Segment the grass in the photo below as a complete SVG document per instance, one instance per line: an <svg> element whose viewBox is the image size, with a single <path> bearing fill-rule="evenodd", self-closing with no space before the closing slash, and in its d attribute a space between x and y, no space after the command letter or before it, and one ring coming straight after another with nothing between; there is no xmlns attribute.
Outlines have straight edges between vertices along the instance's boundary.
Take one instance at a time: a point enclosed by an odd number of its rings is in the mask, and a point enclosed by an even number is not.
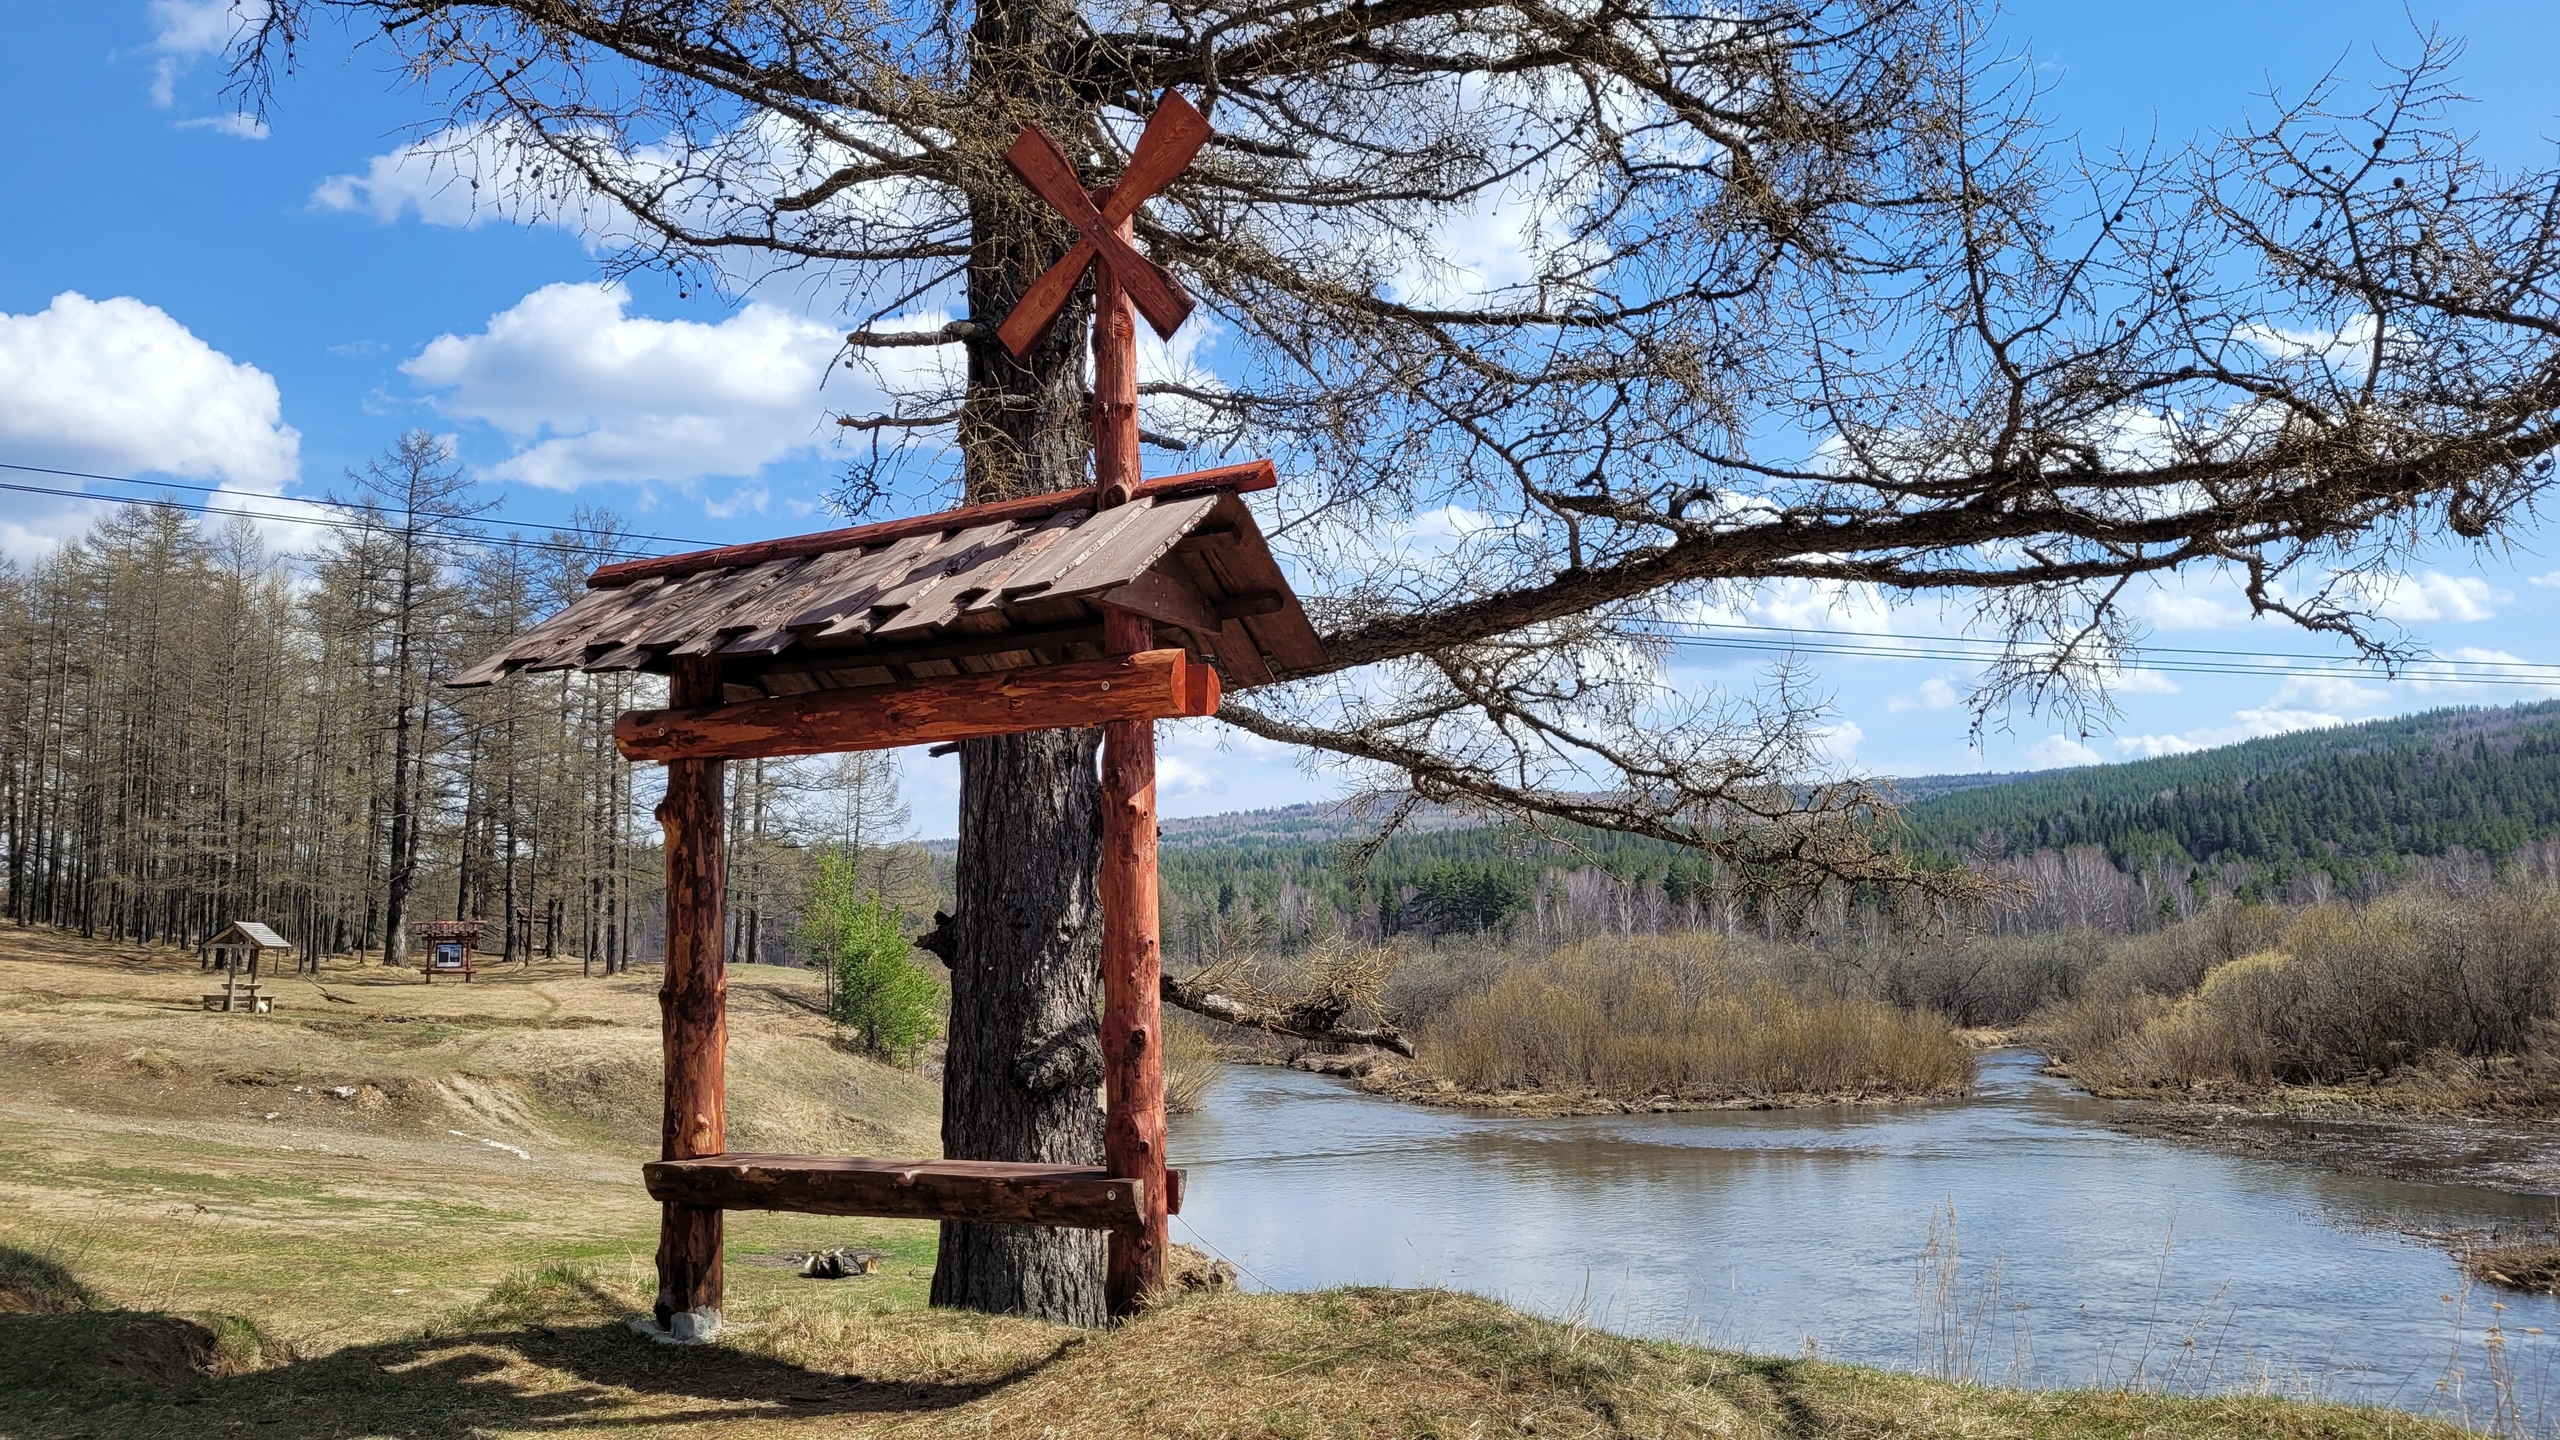
<svg viewBox="0 0 2560 1440"><path fill-rule="evenodd" d="M18 980L0 1014L0 1437L393 1436L416 1440L579 1434L643 1437L1438 1437L1544 1435L1679 1437L2438 1437L2460 1432L2404 1414L2268 1400L2003 1391L1809 1360L1763 1358L1630 1340L1439 1291L1194 1296L1106 1334L926 1307L935 1232L922 1224L747 1213L730 1217L727 1254L729 1336L714 1348L662 1347L627 1328L649 1302L657 1211L636 1185L632 1113L654 1116L656 1091L616 1068L626 1044L655 1042L647 983L544 976L427 989L396 978L334 973L323 982L381 1017L340 1033L345 1007L291 990L278 1017L222 1017L188 1009L192 962L0 935L0 973ZM741 971L734 980L737 1123L790 1142L929 1133L908 1076L810 1045L798 1006L751 997L794 978ZM856 1243L890 1253L878 1277L806 1281L780 1260L788 1252ZM328 1093L361 1082L386 1097L371 1110Z"/></svg>

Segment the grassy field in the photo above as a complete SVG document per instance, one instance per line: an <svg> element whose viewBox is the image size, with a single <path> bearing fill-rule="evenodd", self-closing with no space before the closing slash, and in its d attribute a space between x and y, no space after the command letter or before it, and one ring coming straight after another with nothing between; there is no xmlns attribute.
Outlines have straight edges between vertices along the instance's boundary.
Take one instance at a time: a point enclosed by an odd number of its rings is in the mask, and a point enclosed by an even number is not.
<svg viewBox="0 0 2560 1440"><path fill-rule="evenodd" d="M2264 1400L2016 1393L1811 1361L1749 1357L1622 1339L1443 1291L1195 1296L1107 1334L925 1308L933 1235L926 1225L761 1214L731 1217L727 1340L713 1348L663 1347L627 1328L648 1301L656 1216L634 1173L655 1142L655 978L584 979L571 967L487 975L468 986L361 967L280 982L275 1016L204 1014L193 959L0 932L0 1436L1002 1436L2434 1436L2457 1432L2403 1415ZM753 1148L930 1152L935 1128L932 1084L835 1049L801 974L741 967L732 976L731 1140ZM883 1275L835 1282L801 1280L782 1258L799 1249L853 1243L890 1252Z"/></svg>

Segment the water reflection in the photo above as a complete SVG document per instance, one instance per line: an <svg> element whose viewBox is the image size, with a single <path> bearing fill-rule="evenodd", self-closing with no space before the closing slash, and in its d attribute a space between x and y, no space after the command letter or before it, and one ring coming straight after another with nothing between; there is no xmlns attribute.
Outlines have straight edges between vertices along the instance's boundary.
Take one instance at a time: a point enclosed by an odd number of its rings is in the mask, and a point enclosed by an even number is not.
<svg viewBox="0 0 2560 1440"><path fill-rule="evenodd" d="M2443 1252L2401 1232L2545 1218L2553 1202L2464 1188L2325 1174L2120 1135L2103 1124L2109 1107L2036 1072L2031 1054L1990 1055L1969 1101L1811 1110L1551 1119L1498 1118L1379 1101L1336 1081L1286 1071L1232 1066L1202 1113L1176 1121L1173 1153L1191 1172L1183 1224L1271 1288L1296 1289L1350 1283L1453 1285L1551 1315L1580 1310L1604 1328L1792 1355L1811 1343L1827 1356L1905 1367L1920 1363L1923 1324L1946 1313L1919 1272L1933 1212L1952 1203L1958 1216L1957 1306L1974 1343L1977 1378L2047 1385L2165 1381L2173 1388L2281 1388L2429 1408L2446 1369L2459 1276ZM2508 1333L2560 1324L2551 1300L2504 1296ZM2491 1296L2468 1300L2473 1344Z"/></svg>

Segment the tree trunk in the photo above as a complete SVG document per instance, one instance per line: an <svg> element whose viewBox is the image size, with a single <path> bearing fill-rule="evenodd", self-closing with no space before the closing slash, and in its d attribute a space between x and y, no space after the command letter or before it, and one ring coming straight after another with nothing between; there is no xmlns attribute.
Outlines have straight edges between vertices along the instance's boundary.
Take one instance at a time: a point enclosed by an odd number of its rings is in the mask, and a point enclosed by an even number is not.
<svg viewBox="0 0 2560 1440"><path fill-rule="evenodd" d="M1102 1162L1099 1035L1095 1022L1100 932L1094 880L1100 840L1095 731L1040 732L964 743L950 1039L945 1063L943 1141L950 1157L1093 1165ZM1089 1325L1105 1321L1103 1232L946 1222L931 1293L932 1302Z"/></svg>
<svg viewBox="0 0 2560 1440"><path fill-rule="evenodd" d="M1080 1164L1101 1163L1100 1055L1096 1013L1100 929L1095 884L1100 848L1098 735L1089 730L1039 732L963 742L950 1031L944 1078L943 1139L949 1157ZM969 346L969 385L959 430L971 503L1086 485L1083 307L1072 307L1026 365L984 340ZM932 1302L1085 1325L1105 1322L1105 1236L1099 1231L946 1223L931 1291ZM1028 191L975 199L969 287L972 317L992 328L1056 252ZM995 106L1010 111L1060 87L1035 61L1043 41L1065 38L1072 13L1046 0L1006 0L982 6L973 28L977 81Z"/></svg>

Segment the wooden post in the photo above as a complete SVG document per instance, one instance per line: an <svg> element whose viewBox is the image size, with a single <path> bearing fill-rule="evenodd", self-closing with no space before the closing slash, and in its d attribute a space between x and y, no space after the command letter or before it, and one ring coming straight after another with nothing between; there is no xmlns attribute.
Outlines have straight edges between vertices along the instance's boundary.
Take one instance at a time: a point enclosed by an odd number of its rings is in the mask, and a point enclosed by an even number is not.
<svg viewBox="0 0 2560 1440"><path fill-rule="evenodd" d="M1106 508L1129 502L1141 480L1139 424L1135 348L1135 309L1111 265L1095 266L1095 310L1091 348L1094 384L1091 420L1098 508ZM1132 223L1124 219L1116 228L1124 241L1133 235Z"/></svg>
<svg viewBox="0 0 2560 1440"><path fill-rule="evenodd" d="M1161 1012L1154 723L1136 719L1105 724L1102 764L1103 844L1099 896L1103 917L1101 1033L1105 1084L1105 1161L1111 1175L1142 1181L1143 1221L1139 1227L1113 1230L1109 1244L1107 1303L1114 1317L1132 1315L1162 1289L1166 1274L1168 1234ZM1106 648L1143 648L1153 643L1151 623L1135 614L1106 610Z"/></svg>
<svg viewBox="0 0 2560 1440"><path fill-rule="evenodd" d="M724 927L725 851L723 831L725 761L692 759L668 762L666 793L657 813L665 834L667 868L665 965L661 999L665 1074L662 1159L677 1160L722 1154L725 1146L724 1103L725 1009ZM660 1285L654 1311L660 1325L682 1339L710 1339L718 1333L723 1287L723 1211L666 1202L657 1259ZM719 704L722 694L717 660L697 658L681 661L670 682L670 702L679 707Z"/></svg>

